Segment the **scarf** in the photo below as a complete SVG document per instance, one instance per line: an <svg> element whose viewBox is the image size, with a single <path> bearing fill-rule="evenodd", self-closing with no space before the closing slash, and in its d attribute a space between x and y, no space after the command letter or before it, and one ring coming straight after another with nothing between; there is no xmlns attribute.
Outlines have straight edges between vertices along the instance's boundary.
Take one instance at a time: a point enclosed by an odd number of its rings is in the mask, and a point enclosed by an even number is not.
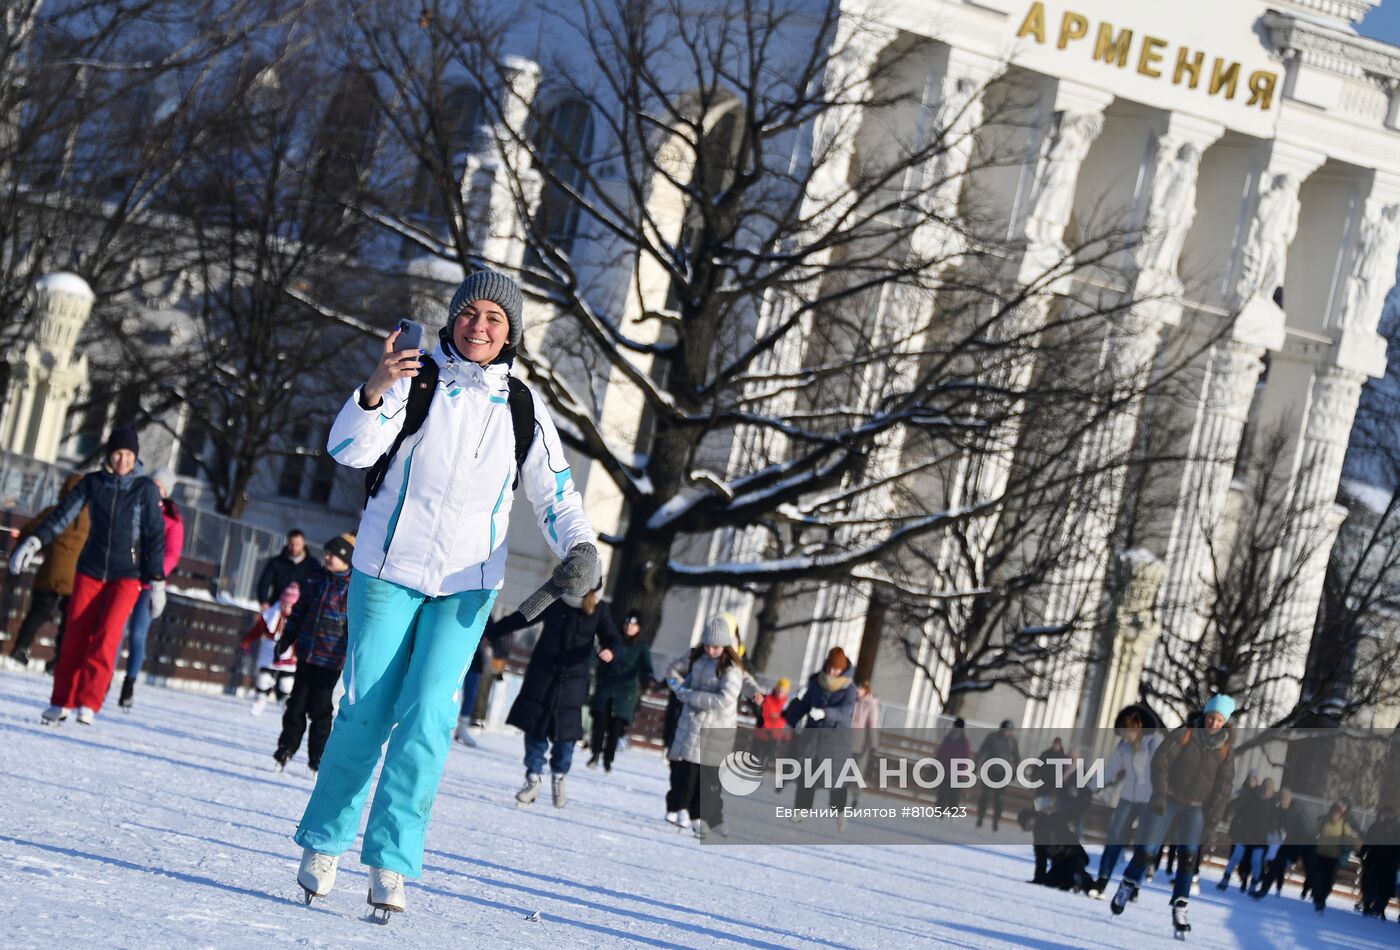
<svg viewBox="0 0 1400 950"><path fill-rule="evenodd" d="M818 675L818 682L822 689L830 693L837 692L847 687L851 681L850 675L846 675L834 676L824 671Z"/></svg>

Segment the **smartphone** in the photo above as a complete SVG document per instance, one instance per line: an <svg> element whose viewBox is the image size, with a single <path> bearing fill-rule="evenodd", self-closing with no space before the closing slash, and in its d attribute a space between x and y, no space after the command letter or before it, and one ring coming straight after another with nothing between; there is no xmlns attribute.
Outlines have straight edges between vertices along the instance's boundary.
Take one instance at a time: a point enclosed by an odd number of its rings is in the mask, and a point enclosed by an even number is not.
<svg viewBox="0 0 1400 950"><path fill-rule="evenodd" d="M396 351L417 350L422 347L423 331L422 325L414 321L408 320L400 320L398 326L399 334L394 347Z"/></svg>

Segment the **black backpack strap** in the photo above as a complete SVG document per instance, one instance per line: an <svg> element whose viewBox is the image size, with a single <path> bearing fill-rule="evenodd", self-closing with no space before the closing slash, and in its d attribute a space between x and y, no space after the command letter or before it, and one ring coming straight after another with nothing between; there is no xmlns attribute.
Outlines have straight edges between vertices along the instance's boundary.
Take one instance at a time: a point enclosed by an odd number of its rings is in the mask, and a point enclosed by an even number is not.
<svg viewBox="0 0 1400 950"><path fill-rule="evenodd" d="M508 376L508 400L515 442L516 475L511 490L518 488L520 473L534 438L535 422L535 412L533 398L527 386L521 381L513 376Z"/></svg>
<svg viewBox="0 0 1400 950"><path fill-rule="evenodd" d="M425 355L421 361L421 367L417 376L413 377L407 403L404 409L404 421L391 446L367 472L365 484L366 490L366 502L377 495L393 459L405 440L419 431L425 420L436 389L440 371L433 357Z"/></svg>

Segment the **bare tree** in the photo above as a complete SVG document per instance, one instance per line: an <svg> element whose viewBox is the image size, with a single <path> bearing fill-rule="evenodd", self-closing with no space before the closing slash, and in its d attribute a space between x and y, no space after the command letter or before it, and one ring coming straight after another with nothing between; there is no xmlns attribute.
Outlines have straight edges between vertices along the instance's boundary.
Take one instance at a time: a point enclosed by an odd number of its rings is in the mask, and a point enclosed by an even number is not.
<svg viewBox="0 0 1400 950"><path fill-rule="evenodd" d="M532 338L519 357L555 412L566 440L607 473L626 502L625 526L615 541L620 599L655 631L667 590L677 586L753 589L793 582L870 582L884 577L877 563L912 539L1019 506L1013 494L1035 490L1015 479L943 511L895 504L899 484L1006 437L1013 447L1027 405L1076 422L1062 430L1042 430L1039 451L1055 456L1131 398L1120 389L1104 399L1090 376L1029 378L1022 372L1050 347L1099 353L1104 336L1133 305L1129 294L1091 296L1074 291L1047 307L1075 273L1106 268L1142 236L1111 216L1079 223L1060 255L1031 278L1010 282L1000 272L1018 247L978 199L978 173L1024 160L1024 151L998 145L1009 131L1028 127L1034 110L1012 80L923 104L909 63L926 50L890 46L875 58L866 42L889 33L874 19L847 30L841 5L727 0L699 14L677 2L640 4L592 0L573 10L544 12L556 42L542 55L539 84L498 48L513 26L446 3L386 2L357 8L345 41L347 61L377 76L397 162L407 161L431 200L397 208L373 198L357 210L419 253L467 266L483 263L517 270L554 316L547 348ZM713 533L760 533L759 554L714 558ZM602 394L637 409L642 423L631 430L598 420ZM508 233L518 222L525 246L511 259ZM915 439L934 448L931 458L901 449Z"/></svg>
<svg viewBox="0 0 1400 950"><path fill-rule="evenodd" d="M134 290L165 271L154 239L166 225L161 215L171 179L207 133L198 104L221 55L250 29L276 15L275 0L239 0L235 3L101 0L82 4L19 0L0 12L0 340L9 348L33 332L30 307L35 279L53 269L75 270L93 286L100 307L108 300ZM0 392L8 391L8 378L0 382Z"/></svg>
<svg viewBox="0 0 1400 950"><path fill-rule="evenodd" d="M1306 471L1294 471L1294 441L1283 426L1258 432L1236 475L1230 509L1219 523L1201 525L1208 553L1204 588L1198 603L1189 605L1203 621L1203 633L1195 640L1164 633L1158 653L1159 664L1144 681L1144 694L1182 715L1201 708L1213 694L1227 693L1239 699L1242 711L1265 715L1270 723L1290 711L1273 708L1267 701L1270 694L1297 688L1315 619L1294 608L1322 550L1332 543L1331 503L1312 505L1299 501L1292 488L1307 477Z"/></svg>
<svg viewBox="0 0 1400 950"><path fill-rule="evenodd" d="M305 53L322 39L314 9L309 8L225 63L221 85L210 92L210 127L198 153L187 158L164 196L172 222L164 257L180 264L180 286L171 296L182 299L192 319L167 345L152 346L140 335L122 330L144 320L114 308L109 317L110 336L120 345L119 373L151 397L145 409L160 424L172 426L179 408L188 450L207 479L218 511L238 517L249 500L249 488L261 471L289 455L323 455L324 434L337 406L344 377L357 375L364 361L344 344L362 339L367 324L331 315L337 307L371 317L378 311L401 313L407 299L403 281L386 280L358 258L364 221L343 211L346 200L364 186L376 135L363 77L337 72Z"/></svg>

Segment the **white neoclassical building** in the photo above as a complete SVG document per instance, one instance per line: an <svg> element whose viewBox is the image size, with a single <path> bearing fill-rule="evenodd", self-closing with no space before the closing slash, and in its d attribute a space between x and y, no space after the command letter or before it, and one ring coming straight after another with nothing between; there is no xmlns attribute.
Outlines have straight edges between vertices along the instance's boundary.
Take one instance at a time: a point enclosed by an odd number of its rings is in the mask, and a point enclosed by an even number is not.
<svg viewBox="0 0 1400 950"><path fill-rule="evenodd" d="M879 5L882 29L869 29L867 3L848 3L870 69L885 48L915 40L926 50L924 108L936 109L962 97L953 113L971 116L967 98L988 95L1007 74L1039 91L1034 123L1021 130L1024 164L985 173L976 183L1023 248L1020 266L1028 275L1062 252L1065 229L1108 208L1130 216L1154 236L1117 265L1144 304L1123 323L1109 353L1126 364L1169 347L1201 341L1183 384L1189 396L1170 406L1186 460L1169 472L1172 498L1133 555L1149 588L1145 602L1127 611L1149 616L1097 663L1059 676L1047 699L1028 700L1008 688L977 694L962 706L967 718L993 722L1007 716L1023 726L1098 725L1153 672L1154 637L1160 629L1187 640L1200 634L1210 527L1230 517L1232 482L1247 430L1286 430L1297 506L1312 513L1311 542L1280 551L1277 569L1300 577L1276 624L1309 630L1320 598L1327 551L1344 511L1333 504L1360 389L1385 369L1385 342L1375 331L1382 304L1394 281L1400 231L1400 49L1358 36L1352 26L1374 5L1367 0L1126 3L1107 0L922 0ZM780 641L768 670L811 671L833 644L857 654L866 625L858 584L815 598L813 617L842 616ZM876 693L916 714L938 712L937 690L891 647L875 668ZM691 620L716 606L746 609L730 592L704 596L679 592L657 646L678 651L694 636ZM1090 592L1103 589L1105 566L1065 564L1066 577ZM1099 437L1113 444L1133 441L1146 408L1138 407ZM1268 662L1299 669L1309 646L1304 634ZM1296 681L1284 676L1260 702L1273 708L1287 707ZM1110 523L1083 528L1107 533Z"/></svg>

